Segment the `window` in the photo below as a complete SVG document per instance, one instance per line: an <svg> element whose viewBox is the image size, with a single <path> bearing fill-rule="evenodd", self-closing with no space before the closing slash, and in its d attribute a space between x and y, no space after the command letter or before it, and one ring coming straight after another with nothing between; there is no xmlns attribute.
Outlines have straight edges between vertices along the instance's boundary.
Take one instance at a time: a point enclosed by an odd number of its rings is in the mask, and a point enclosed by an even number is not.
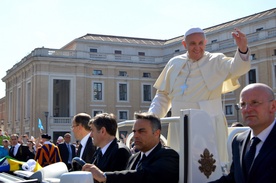
<svg viewBox="0 0 276 183"><path fill-rule="evenodd" d="M8 98L9 96L9 103L8 107L9 109L8 112L9 110L8 118L8 122L11 122L13 119L13 92L10 92Z"/></svg>
<svg viewBox="0 0 276 183"><path fill-rule="evenodd" d="M248 73L248 82L249 84L254 83L256 83L256 69L251 69Z"/></svg>
<svg viewBox="0 0 276 183"><path fill-rule="evenodd" d="M21 108L22 110L21 101L21 88L18 88L17 93L17 106L16 113L17 115L16 120L20 121L21 119Z"/></svg>
<svg viewBox="0 0 276 183"><path fill-rule="evenodd" d="M213 40L212 39L211 43L216 43L217 41L217 39Z"/></svg>
<svg viewBox="0 0 276 183"><path fill-rule="evenodd" d="M263 30L263 27L259 28L258 29L257 27L256 32Z"/></svg>
<svg viewBox="0 0 276 183"><path fill-rule="evenodd" d="M32 97L31 92L31 83L29 82L27 83L26 92L26 107L25 105L26 111L26 115L25 113L26 118L30 118L31 110L31 97L32 99L31 95Z"/></svg>
<svg viewBox="0 0 276 183"><path fill-rule="evenodd" d="M140 61L146 61L145 54L145 52L138 52L139 60Z"/></svg>
<svg viewBox="0 0 276 183"><path fill-rule="evenodd" d="M93 75L103 75L102 72L102 70L93 70Z"/></svg>
<svg viewBox="0 0 276 183"><path fill-rule="evenodd" d="M233 115L233 106L231 105L225 105L225 113L226 117L228 115Z"/></svg>
<svg viewBox="0 0 276 183"><path fill-rule="evenodd" d="M90 52L95 53L97 53L97 49L92 48L91 47Z"/></svg>
<svg viewBox="0 0 276 183"><path fill-rule="evenodd" d="M250 56L250 60L256 60L256 55L255 54L251 54Z"/></svg>
<svg viewBox="0 0 276 183"><path fill-rule="evenodd" d="M122 54L122 51L120 50L115 50L114 53L117 54Z"/></svg>
<svg viewBox="0 0 276 183"><path fill-rule="evenodd" d="M93 100L103 100L102 95L103 93L102 88L103 90L102 86L102 83L98 82L94 82L93 85Z"/></svg>
<svg viewBox="0 0 276 183"><path fill-rule="evenodd" d="M138 55L141 56L145 56L145 52L138 52Z"/></svg>
<svg viewBox="0 0 276 183"><path fill-rule="evenodd" d="M271 56L276 56L276 49L274 49L274 54Z"/></svg>
<svg viewBox="0 0 276 183"><path fill-rule="evenodd" d="M143 77L151 78L149 77L151 77L151 73L143 73Z"/></svg>
<svg viewBox="0 0 276 183"><path fill-rule="evenodd" d="M127 137L128 132L126 131L119 131L119 137L122 142L126 142L123 140L127 140L124 138L128 138Z"/></svg>
<svg viewBox="0 0 276 183"><path fill-rule="evenodd" d="M119 76L127 76L127 72L125 71L119 71Z"/></svg>
<svg viewBox="0 0 276 183"><path fill-rule="evenodd" d="M152 89L151 85L149 85L145 84L144 86L143 84L143 101L148 101L146 102L151 101L151 87Z"/></svg>
<svg viewBox="0 0 276 183"><path fill-rule="evenodd" d="M118 91L119 95L119 101L127 101L128 100L127 95L127 84L123 83L119 83L119 93Z"/></svg>
<svg viewBox="0 0 276 183"><path fill-rule="evenodd" d="M70 107L69 107L71 102L70 97L71 92L70 88L71 82L71 78L66 79L58 78L53 78L52 81L54 83L51 88L52 92L51 90L52 95L51 114L55 117L65 117L70 116ZM58 80L60 81L55 81Z"/></svg>
<svg viewBox="0 0 276 183"><path fill-rule="evenodd" d="M98 114L103 113L103 111L101 110L93 110L92 115L93 113L93 117L97 115Z"/></svg>
<svg viewBox="0 0 276 183"><path fill-rule="evenodd" d="M119 115L117 116L119 116L119 120L127 120L128 118L128 111L119 111Z"/></svg>

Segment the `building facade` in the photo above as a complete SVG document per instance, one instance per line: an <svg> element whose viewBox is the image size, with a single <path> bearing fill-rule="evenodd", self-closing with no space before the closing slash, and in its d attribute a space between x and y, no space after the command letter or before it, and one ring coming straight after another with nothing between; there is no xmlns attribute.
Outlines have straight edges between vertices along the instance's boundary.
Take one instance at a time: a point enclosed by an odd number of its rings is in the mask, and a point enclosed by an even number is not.
<svg viewBox="0 0 276 183"><path fill-rule="evenodd" d="M6 112L5 101L5 97L4 97L0 99L0 128L4 134L4 131L6 131L5 127L4 123L5 125L6 116Z"/></svg>
<svg viewBox="0 0 276 183"><path fill-rule="evenodd" d="M167 40L150 39L92 34L87 34L72 41L60 49L37 48L7 71L6 75L2 80L6 85L5 110L6 115L4 125L9 133L29 134L35 137L39 136L38 119L42 120L45 132L51 134L55 139L60 135L70 131L72 117L79 112L86 112L92 116L100 112L111 112L115 114L120 122L132 118L135 111L147 111L156 91L152 86L166 64L172 57L186 52L181 43L183 36L178 37ZM276 9L269 10L204 29L208 42L205 51L214 52L221 52L228 56L234 56L237 48L231 35L232 30L237 27L247 34L251 54L252 66L250 72L240 78L241 87L237 90L223 95L223 106L229 124L241 120L240 111L235 107L238 102L241 88L250 83L259 82L265 83L276 90Z"/></svg>

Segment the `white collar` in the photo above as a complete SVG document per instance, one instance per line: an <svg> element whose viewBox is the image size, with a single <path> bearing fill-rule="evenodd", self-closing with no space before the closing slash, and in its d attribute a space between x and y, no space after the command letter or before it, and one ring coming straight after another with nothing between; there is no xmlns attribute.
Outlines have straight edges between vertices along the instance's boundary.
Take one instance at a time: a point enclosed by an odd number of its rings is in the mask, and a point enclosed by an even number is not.
<svg viewBox="0 0 276 183"><path fill-rule="evenodd" d="M144 153L146 156L147 157L158 144L156 144L153 148L146 152L141 152L141 157L142 159Z"/></svg>
<svg viewBox="0 0 276 183"><path fill-rule="evenodd" d="M259 134L256 136L263 142L264 142L270 133L275 124L275 119L270 125ZM254 137L253 132L251 129L250 140Z"/></svg>
<svg viewBox="0 0 276 183"><path fill-rule="evenodd" d="M88 133L85 137L81 139L80 144L83 146L81 147L85 147L89 137L90 137L90 133Z"/></svg>
<svg viewBox="0 0 276 183"><path fill-rule="evenodd" d="M111 141L102 148L101 147L102 155L104 155L104 154L110 145L113 141L114 139Z"/></svg>

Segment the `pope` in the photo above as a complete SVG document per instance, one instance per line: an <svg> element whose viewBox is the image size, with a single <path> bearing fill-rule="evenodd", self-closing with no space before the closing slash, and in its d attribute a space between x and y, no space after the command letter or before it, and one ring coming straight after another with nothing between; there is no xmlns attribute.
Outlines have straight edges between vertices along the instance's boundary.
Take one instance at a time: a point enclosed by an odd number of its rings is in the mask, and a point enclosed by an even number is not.
<svg viewBox="0 0 276 183"><path fill-rule="evenodd" d="M214 128L216 132L218 148L218 152L221 163L228 163L227 144L227 123L223 112L222 105L221 94L233 91L240 86L238 78L246 73L250 70L250 61L249 59L250 51L248 47L246 35L238 29L236 29L231 33L238 47L233 58L232 57L228 57L221 53L210 53L204 50L207 42L205 32L200 28L190 28L185 34L182 43L187 52L183 54L170 59L153 86L158 90L150 106L149 111L161 118L165 116L170 109L172 113L172 116L180 116L180 109L200 109L206 111L212 119ZM168 141L174 149L179 150L179 141L178 130L181 124L174 124L169 125Z"/></svg>

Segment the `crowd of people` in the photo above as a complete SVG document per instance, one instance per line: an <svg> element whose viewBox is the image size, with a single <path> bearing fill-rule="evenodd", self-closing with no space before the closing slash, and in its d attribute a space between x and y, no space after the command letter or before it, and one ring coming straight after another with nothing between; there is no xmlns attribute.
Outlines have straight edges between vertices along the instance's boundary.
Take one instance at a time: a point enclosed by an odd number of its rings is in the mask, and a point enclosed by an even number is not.
<svg viewBox="0 0 276 183"><path fill-rule="evenodd" d="M166 172L163 176L159 176L160 182L164 181L177 182L178 178L179 156L177 152L170 148L163 146L160 140L161 130L161 123L159 118L150 113L135 113L136 121L133 128L134 135L133 139L136 150L132 152L125 144L125 139L117 139L116 134L118 129L116 117L113 113L101 113L92 118L89 114L83 113L79 113L73 117L71 128L72 132L79 143L71 143L71 133L66 133L63 137L59 137L56 143L51 142L51 137L47 134L43 134L38 138L30 138L26 135L20 136L16 134L8 135L3 136L3 147L7 151L3 156L8 155L18 160L26 162L29 159L34 159L43 167L47 166L54 163L62 161L67 165L69 171L72 170L72 158L79 157L87 163L83 168L84 171L95 171L93 167L97 167L100 172L95 172L95 182L101 182L101 177L97 177L96 175L100 176L101 171L110 173L104 176L113 177L115 176L109 172L118 171L122 171L119 176L123 175L127 172L126 177L121 179L127 181L129 176L136 180L133 182L139 182L145 179L154 180L160 172ZM172 167L170 172L164 167Z"/></svg>
<svg viewBox="0 0 276 183"><path fill-rule="evenodd" d="M77 140L74 142L71 141L71 133L67 133L63 136L59 136L56 142L51 141L51 136L47 134L43 134L35 139L32 135L30 138L27 134L22 135L14 134L9 135L7 132L0 129L0 159L8 155L9 156L21 161L26 161L30 159L34 159L38 161L42 167L46 166L53 163L61 161L65 162L69 169L71 169L71 162L74 157L81 157L84 161L88 162L92 162L92 158L96 163L96 159L94 153L97 154L99 150L99 148L96 153L96 148L101 146L96 143L104 144L107 141L103 142L101 140L98 142L97 137L94 132L94 136L91 134L95 126L91 120L98 121L93 118L92 120L90 115L83 113L81 113L76 115L73 119L71 129ZM117 122L113 114L108 114L104 113L104 115L112 116L112 120L113 126L108 126L112 124L100 124L105 126L109 131L104 135L109 136L105 138L112 138L114 142L118 142L118 144L124 144L126 141L126 137L122 137L118 140L115 136L117 131ZM127 153L132 152L135 153L132 148ZM50 154L46 156L47 153L44 151L50 152ZM96 119L101 117L97 116Z"/></svg>

